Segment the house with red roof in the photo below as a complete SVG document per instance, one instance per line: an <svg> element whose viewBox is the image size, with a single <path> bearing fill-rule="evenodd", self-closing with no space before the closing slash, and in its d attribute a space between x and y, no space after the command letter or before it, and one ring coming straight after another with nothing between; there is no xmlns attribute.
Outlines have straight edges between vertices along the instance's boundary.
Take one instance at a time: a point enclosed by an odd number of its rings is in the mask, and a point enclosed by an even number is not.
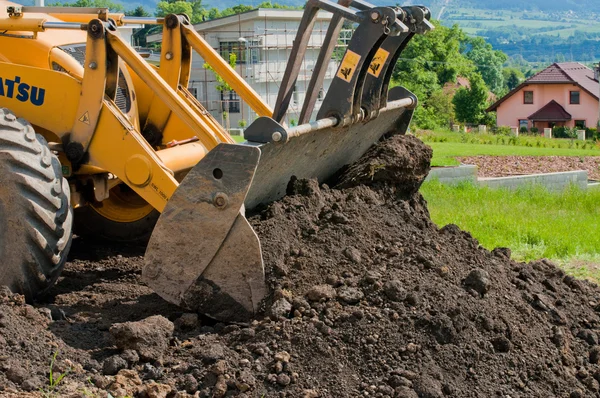
<svg viewBox="0 0 600 398"><path fill-rule="evenodd" d="M580 63L555 63L528 79L488 108L488 112L497 111L497 126L536 127L541 131L545 128L565 126L570 128L577 127L581 128L598 126L600 110L600 92L599 73L598 69L593 70Z"/></svg>

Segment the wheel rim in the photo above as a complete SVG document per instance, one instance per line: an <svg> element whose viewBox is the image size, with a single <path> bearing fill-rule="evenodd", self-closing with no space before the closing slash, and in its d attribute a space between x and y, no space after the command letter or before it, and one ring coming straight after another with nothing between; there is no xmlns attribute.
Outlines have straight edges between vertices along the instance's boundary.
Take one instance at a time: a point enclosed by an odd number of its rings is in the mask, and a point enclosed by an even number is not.
<svg viewBox="0 0 600 398"><path fill-rule="evenodd" d="M90 204L91 208L103 217L112 221L123 223L129 223L138 221L148 216L155 209L127 186L123 184L120 184L110 190L109 198L103 201L99 204Z"/></svg>

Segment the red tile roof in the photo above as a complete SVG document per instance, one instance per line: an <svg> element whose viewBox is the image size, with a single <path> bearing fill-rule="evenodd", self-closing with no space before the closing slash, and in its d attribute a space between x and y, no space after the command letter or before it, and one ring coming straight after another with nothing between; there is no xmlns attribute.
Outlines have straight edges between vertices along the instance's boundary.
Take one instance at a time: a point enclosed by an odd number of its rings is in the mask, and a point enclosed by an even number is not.
<svg viewBox="0 0 600 398"><path fill-rule="evenodd" d="M552 122L563 121L567 121L572 119L571 115L559 104L554 100L552 100L547 104L543 107L528 117L529 120L536 121L545 121Z"/></svg>
<svg viewBox="0 0 600 398"><path fill-rule="evenodd" d="M595 80L594 71L582 64L573 62L567 63L555 63L528 79L491 106L486 111L494 111L507 99L524 87L531 84L576 84L595 98L600 100L600 84L598 80Z"/></svg>

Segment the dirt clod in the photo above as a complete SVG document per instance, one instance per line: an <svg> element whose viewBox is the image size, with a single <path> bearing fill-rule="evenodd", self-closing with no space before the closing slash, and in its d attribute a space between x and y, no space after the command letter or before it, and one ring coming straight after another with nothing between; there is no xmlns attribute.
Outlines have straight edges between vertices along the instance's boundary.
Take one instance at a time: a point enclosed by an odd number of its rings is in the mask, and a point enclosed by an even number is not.
<svg viewBox="0 0 600 398"><path fill-rule="evenodd" d="M103 369L102 371L104 375L115 375L122 369L126 369L128 364L126 360L117 355L106 358L103 364Z"/></svg>
<svg viewBox="0 0 600 398"><path fill-rule="evenodd" d="M169 340L172 335L174 330L174 324L162 316L158 315L152 316L141 321L118 324L113 325L110 329L110 333L114 339L117 347L124 350L129 349L135 350L145 360L151 361L160 359L167 348L169 344Z"/></svg>
<svg viewBox="0 0 600 398"><path fill-rule="evenodd" d="M319 285L311 288L306 294L307 298L312 301L317 301L333 299L337 294L334 288L329 285Z"/></svg>
<svg viewBox="0 0 600 398"><path fill-rule="evenodd" d="M282 298L273 303L270 309L269 314L272 319L276 320L279 318L283 318L288 317L292 309L292 305L284 298Z"/></svg>
<svg viewBox="0 0 600 398"><path fill-rule="evenodd" d="M491 283L489 275L485 270L481 269L477 269L470 272L464 281L464 284L466 288L476 292L482 297L489 291L491 287Z"/></svg>

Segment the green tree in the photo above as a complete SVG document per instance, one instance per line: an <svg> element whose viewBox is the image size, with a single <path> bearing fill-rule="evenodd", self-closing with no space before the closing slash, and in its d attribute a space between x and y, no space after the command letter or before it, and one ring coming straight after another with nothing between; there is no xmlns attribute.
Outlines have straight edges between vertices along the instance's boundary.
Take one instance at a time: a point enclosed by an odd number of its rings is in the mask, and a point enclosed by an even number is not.
<svg viewBox="0 0 600 398"><path fill-rule="evenodd" d="M483 78L488 87L495 92L499 92L504 86L504 79L502 71L504 63L508 60L508 56L502 52L493 49L492 45L488 43L481 37L474 37L467 40L468 51L466 53L466 57L472 61Z"/></svg>
<svg viewBox="0 0 600 398"><path fill-rule="evenodd" d="M475 67L471 61L465 57L462 51L467 38L463 31L456 25L452 27L444 27L434 20L435 30L423 35L416 35L406 47L393 71L393 84L401 85L414 93L419 98L420 103L415 112L413 123L421 128L432 128L449 125L447 124L454 119L454 111L451 99L451 94L444 93L442 89L447 82L455 82L458 76L468 76L475 71Z"/></svg>
<svg viewBox="0 0 600 398"><path fill-rule="evenodd" d="M132 10L127 11L124 13L128 16L137 17L150 17L151 13L146 10L143 6L139 6Z"/></svg>
<svg viewBox="0 0 600 398"><path fill-rule="evenodd" d="M136 46L147 47L147 36L154 32L158 32L162 27L155 25L145 25L144 28L139 29L135 29L133 33L133 41ZM134 9L125 12L126 16L139 17L149 17L153 15L142 6L139 6Z"/></svg>
<svg viewBox="0 0 600 398"><path fill-rule="evenodd" d="M487 116L485 110L488 104L487 101L489 94L488 88L483 79L478 73L473 73L469 79L470 81L470 88L460 88L456 93L452 101L455 108L456 119L461 122L477 124L485 122Z"/></svg>
<svg viewBox="0 0 600 398"><path fill-rule="evenodd" d="M185 14L189 16L192 23L198 23L206 19L208 13L204 7L201 0L192 0L188 1L180 0L169 0L165 1L161 1L157 4L156 15L159 17L163 17L169 14Z"/></svg>
<svg viewBox="0 0 600 398"><path fill-rule="evenodd" d="M204 62L204 68L213 72L218 83L216 86L216 89L221 92L228 91L233 91L232 87L220 76L210 64ZM231 68L235 70L236 65L237 61L237 57L235 53L229 53L229 64Z"/></svg>
<svg viewBox="0 0 600 398"><path fill-rule="evenodd" d="M519 69L513 68L503 68L503 75L505 83L506 88L510 91L517 87L525 78L524 74Z"/></svg>
<svg viewBox="0 0 600 398"><path fill-rule="evenodd" d="M223 17L233 15L241 14L241 13L253 10L255 7L247 5L239 4L238 5L231 7L223 9L218 17Z"/></svg>
<svg viewBox="0 0 600 398"><path fill-rule="evenodd" d="M466 38L464 32L456 25L449 28L441 25L436 21L432 21L436 28L424 35L415 35L402 54L400 61L396 64L393 77L402 84L411 80L414 73L429 72L435 73L437 77L437 84L442 86L446 83L456 81L457 76L467 76L475 69L472 62L465 58L461 51ZM427 91L431 92L439 87L430 87Z"/></svg>
<svg viewBox="0 0 600 398"><path fill-rule="evenodd" d="M115 3L109 0L78 0L72 3L68 2L58 2L48 3L48 6L67 7L86 7L107 8L113 12L124 12L124 7L120 4Z"/></svg>
<svg viewBox="0 0 600 398"><path fill-rule="evenodd" d="M440 89L433 92L429 97L425 98L423 102L420 106L422 110L416 113L414 117L415 124L424 129L434 129L440 127L449 126L454 122L455 118L454 106L451 95Z"/></svg>

